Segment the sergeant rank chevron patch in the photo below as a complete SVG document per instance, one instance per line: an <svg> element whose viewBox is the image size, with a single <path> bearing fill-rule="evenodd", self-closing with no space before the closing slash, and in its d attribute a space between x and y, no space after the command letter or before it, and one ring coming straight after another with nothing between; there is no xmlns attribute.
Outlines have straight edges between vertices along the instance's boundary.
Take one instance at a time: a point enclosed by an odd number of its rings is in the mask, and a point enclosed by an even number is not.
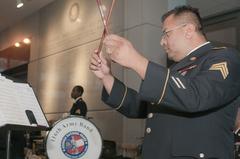
<svg viewBox="0 0 240 159"><path fill-rule="evenodd" d="M213 64L210 68L209 70L213 70L220 71L224 79L226 79L229 73L228 71L227 62L220 62L222 63Z"/></svg>

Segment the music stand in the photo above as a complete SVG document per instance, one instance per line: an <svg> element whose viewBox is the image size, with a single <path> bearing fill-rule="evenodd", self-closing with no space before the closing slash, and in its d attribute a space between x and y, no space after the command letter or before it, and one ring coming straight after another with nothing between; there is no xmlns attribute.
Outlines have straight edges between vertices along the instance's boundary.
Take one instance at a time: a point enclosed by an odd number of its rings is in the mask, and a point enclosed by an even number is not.
<svg viewBox="0 0 240 159"><path fill-rule="evenodd" d="M17 83L10 80L0 75L0 89L4 91L0 91L0 127L4 127L7 131L7 138L6 159L10 159L10 150L11 136L12 130L22 130L35 131L46 130L50 127L48 123L41 107L38 101L32 88L26 83Z"/></svg>
<svg viewBox="0 0 240 159"><path fill-rule="evenodd" d="M6 159L10 159L11 155L10 157L11 152L10 154L11 150L11 135L13 130L17 131L16 130L32 131L37 131L50 130L48 129L50 128L41 126L33 127L22 126L16 125L5 125L7 126L3 127L7 129L7 135L6 144L7 142L6 146L7 144L6 151Z"/></svg>

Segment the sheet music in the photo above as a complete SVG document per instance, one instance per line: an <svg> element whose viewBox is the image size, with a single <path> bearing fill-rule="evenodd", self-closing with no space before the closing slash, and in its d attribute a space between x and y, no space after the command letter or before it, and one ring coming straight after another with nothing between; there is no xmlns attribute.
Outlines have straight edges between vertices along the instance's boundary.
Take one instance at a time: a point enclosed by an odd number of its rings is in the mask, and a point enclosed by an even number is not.
<svg viewBox="0 0 240 159"><path fill-rule="evenodd" d="M27 84L20 83L16 83L8 79L7 79L0 75L0 127L5 125L8 124L18 125L31 126L27 116L25 112L25 110L31 110L33 113L36 119L38 124L42 126L49 127L49 126L43 113L39 104L31 87Z"/></svg>
<svg viewBox="0 0 240 159"><path fill-rule="evenodd" d="M25 110L31 110L33 113L37 121L38 125L44 126L48 127L48 124L44 115L43 114L42 110L32 89L28 84L20 83L15 83L15 86L17 91L19 95L18 98L19 98L19 102L22 108L24 108L24 112L25 114ZM27 120L28 120L26 116L25 116Z"/></svg>
<svg viewBox="0 0 240 159"><path fill-rule="evenodd" d="M12 84L13 82L9 80L8 80L2 76L0 76L0 105L0 109L2 113L1 114L2 122L0 122L1 125L5 125L7 121L7 119L10 119L11 121L11 117L8 117L8 114L11 114L15 112L17 110L15 109L11 109L12 105L16 105L16 103L14 99L14 92L15 92L12 86L13 86Z"/></svg>

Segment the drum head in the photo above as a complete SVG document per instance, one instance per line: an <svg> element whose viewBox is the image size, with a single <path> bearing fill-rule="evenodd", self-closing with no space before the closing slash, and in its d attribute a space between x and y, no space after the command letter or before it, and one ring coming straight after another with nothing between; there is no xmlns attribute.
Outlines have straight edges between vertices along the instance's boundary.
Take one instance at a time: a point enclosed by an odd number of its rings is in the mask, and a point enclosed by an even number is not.
<svg viewBox="0 0 240 159"><path fill-rule="evenodd" d="M102 139L100 134L98 130L94 124L88 120L84 118L76 116L71 116L61 120L56 123L48 134L46 144L47 156L48 154L49 159L97 159L100 157L102 148Z"/></svg>

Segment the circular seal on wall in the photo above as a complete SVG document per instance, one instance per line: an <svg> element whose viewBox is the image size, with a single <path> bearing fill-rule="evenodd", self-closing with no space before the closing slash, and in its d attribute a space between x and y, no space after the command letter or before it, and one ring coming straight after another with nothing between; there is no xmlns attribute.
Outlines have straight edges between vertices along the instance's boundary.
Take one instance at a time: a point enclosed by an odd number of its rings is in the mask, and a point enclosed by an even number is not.
<svg viewBox="0 0 240 159"><path fill-rule="evenodd" d="M71 5L69 12L69 17L70 21L75 22L79 17L79 8L80 8L78 3L75 3Z"/></svg>
<svg viewBox="0 0 240 159"><path fill-rule="evenodd" d="M70 116L68 117L58 121L54 124L52 128L49 132L47 136L46 143L46 148L48 159L98 159L100 156L102 149L102 139L100 134L98 130L94 124L88 120L84 118L77 116Z"/></svg>

